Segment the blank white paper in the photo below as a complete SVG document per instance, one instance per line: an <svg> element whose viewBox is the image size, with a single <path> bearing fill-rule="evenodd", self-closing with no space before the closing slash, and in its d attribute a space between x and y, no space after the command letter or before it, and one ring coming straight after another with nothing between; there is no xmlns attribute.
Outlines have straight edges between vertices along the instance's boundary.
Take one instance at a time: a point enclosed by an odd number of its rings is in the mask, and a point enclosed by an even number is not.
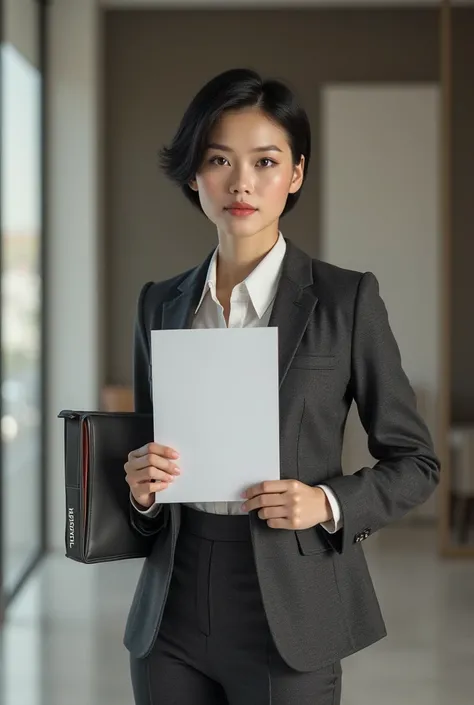
<svg viewBox="0 0 474 705"><path fill-rule="evenodd" d="M254 328L159 330L151 332L152 385L155 442L172 447L181 454L177 462L182 472L167 489L156 494L156 501L161 503L182 502L242 501L241 492L262 480L280 480L278 350L278 329L274 327Z"/></svg>

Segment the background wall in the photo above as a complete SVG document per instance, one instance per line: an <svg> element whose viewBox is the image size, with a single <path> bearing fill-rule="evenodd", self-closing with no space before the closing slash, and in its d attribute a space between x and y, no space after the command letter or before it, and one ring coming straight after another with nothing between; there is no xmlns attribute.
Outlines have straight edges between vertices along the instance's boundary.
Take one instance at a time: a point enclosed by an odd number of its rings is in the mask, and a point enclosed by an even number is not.
<svg viewBox="0 0 474 705"><path fill-rule="evenodd" d="M443 251L440 212L438 205L440 189L440 92L438 84L352 84L328 84L322 91L322 200L321 207L322 221L320 251L323 260L356 270L375 272L393 331L400 348L403 366L415 390L418 408L429 427L438 452L443 452L439 429L445 401L440 405L441 308L443 285L440 256ZM344 472L355 472L365 465L372 467L377 460L369 454L366 435L354 403L348 418L343 446L342 465ZM436 517L436 496L415 511L416 516Z"/></svg>
<svg viewBox="0 0 474 705"><path fill-rule="evenodd" d="M191 96L214 73L243 64L290 82L300 94L311 119L314 143L310 174L298 209L281 223L283 232L315 257L320 249L320 87L329 82L429 82L439 80L438 10L392 8L381 10L328 10L324 9L237 11L107 11L105 19L105 193L106 213L105 244L106 326L105 371L107 383L129 383L131 379L131 335L136 298L143 282L168 277L200 261L215 244L214 228L185 202L180 192L163 178L157 168L157 149L169 140ZM468 78L474 59L474 10L466 8L455 12L454 159L455 179L453 365L453 414L455 419L474 418L474 327L469 325L474 289L471 264L474 260L474 238L470 237L474 218L474 200L469 197L474 168L474 92ZM246 46L242 51L242 34L245 30Z"/></svg>

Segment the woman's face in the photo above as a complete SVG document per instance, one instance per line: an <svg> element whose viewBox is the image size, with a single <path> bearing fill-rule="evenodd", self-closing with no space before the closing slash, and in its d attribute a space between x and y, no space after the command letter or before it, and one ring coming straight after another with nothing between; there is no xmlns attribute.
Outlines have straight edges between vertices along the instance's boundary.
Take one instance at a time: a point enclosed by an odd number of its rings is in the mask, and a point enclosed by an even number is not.
<svg viewBox="0 0 474 705"><path fill-rule="evenodd" d="M225 113L212 131L203 161L195 179L189 186L199 193L200 202L205 214L217 227L220 235L239 237L250 237L263 232L273 235L278 232L278 222L287 200L288 194L297 192L303 183L304 156L295 168L287 135L284 129L269 119L259 108L248 108ZM232 204L248 204L252 210L233 209Z"/></svg>

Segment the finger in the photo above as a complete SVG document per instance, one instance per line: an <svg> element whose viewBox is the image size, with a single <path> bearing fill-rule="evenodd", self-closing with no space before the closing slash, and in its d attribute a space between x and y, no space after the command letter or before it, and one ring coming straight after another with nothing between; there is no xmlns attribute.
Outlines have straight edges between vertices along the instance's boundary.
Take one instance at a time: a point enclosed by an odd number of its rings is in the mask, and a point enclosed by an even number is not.
<svg viewBox="0 0 474 705"><path fill-rule="evenodd" d="M294 527L288 519L276 518L272 518L266 521L269 528L276 529L294 530Z"/></svg>
<svg viewBox="0 0 474 705"><path fill-rule="evenodd" d="M157 481L152 483L144 484L143 487L147 489L148 494L146 495L154 494L158 492L162 492L170 486L170 483L166 481Z"/></svg>
<svg viewBox="0 0 474 705"><path fill-rule="evenodd" d="M250 511L264 507L276 506L281 507L286 504L284 496L281 492L277 494L268 494L258 495L252 499L248 500L244 503L244 508L248 511Z"/></svg>
<svg viewBox="0 0 474 705"><path fill-rule="evenodd" d="M138 458L136 458L128 464L128 470L134 473L144 469L153 467L167 472L174 475L180 474L180 470L176 463L163 457L153 454L148 454Z"/></svg>
<svg viewBox="0 0 474 705"><path fill-rule="evenodd" d="M132 480L133 484L140 484L148 482L157 482L161 481L172 482L174 481L175 476L167 471L162 469L158 469L154 467L148 467L144 469L136 472L132 474Z"/></svg>
<svg viewBox="0 0 474 705"><path fill-rule="evenodd" d="M161 445L154 442L152 442L145 445L138 449L134 450L129 454L129 458L138 458L150 454L154 454L171 459L175 459L179 457L179 453L174 449L168 446Z"/></svg>
<svg viewBox="0 0 474 705"><path fill-rule="evenodd" d="M264 520L273 519L290 519L288 509L283 506L278 506L274 507L266 507L259 509L257 514L259 518Z"/></svg>
<svg viewBox="0 0 474 705"><path fill-rule="evenodd" d="M161 492L167 489L168 488L170 483L165 481L164 481L160 483L159 482L154 484L156 484L156 487L152 490L155 492Z"/></svg>
<svg viewBox="0 0 474 705"><path fill-rule="evenodd" d="M136 475L126 475L126 481L134 494L138 492L143 496L147 496L148 493L156 491L160 484L164 484L168 485L172 480L170 475L166 475L166 477L153 479L145 478L138 480Z"/></svg>
<svg viewBox="0 0 474 705"><path fill-rule="evenodd" d="M289 489L288 480L276 480L274 481L265 481L257 484L251 487L246 490L245 495L248 499L262 494L271 493L283 493Z"/></svg>
<svg viewBox="0 0 474 705"><path fill-rule="evenodd" d="M169 484L168 482L159 482L155 483L146 485L141 485L139 494L135 488L134 496L137 501L144 506L146 506L150 500L150 496L163 491L168 488Z"/></svg>

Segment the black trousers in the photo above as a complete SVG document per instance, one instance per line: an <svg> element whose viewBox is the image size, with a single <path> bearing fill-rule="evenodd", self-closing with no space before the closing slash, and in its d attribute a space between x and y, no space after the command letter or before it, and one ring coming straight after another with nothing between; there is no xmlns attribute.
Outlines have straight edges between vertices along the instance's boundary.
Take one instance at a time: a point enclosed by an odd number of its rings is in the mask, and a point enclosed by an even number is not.
<svg viewBox="0 0 474 705"><path fill-rule="evenodd" d="M213 515L182 506L182 523L176 549L174 571L159 633L153 649L146 659L131 658L131 677L136 705L340 705L342 673L340 661L313 672L302 673L293 670L283 661L274 644L265 615L255 568L248 516Z"/></svg>

